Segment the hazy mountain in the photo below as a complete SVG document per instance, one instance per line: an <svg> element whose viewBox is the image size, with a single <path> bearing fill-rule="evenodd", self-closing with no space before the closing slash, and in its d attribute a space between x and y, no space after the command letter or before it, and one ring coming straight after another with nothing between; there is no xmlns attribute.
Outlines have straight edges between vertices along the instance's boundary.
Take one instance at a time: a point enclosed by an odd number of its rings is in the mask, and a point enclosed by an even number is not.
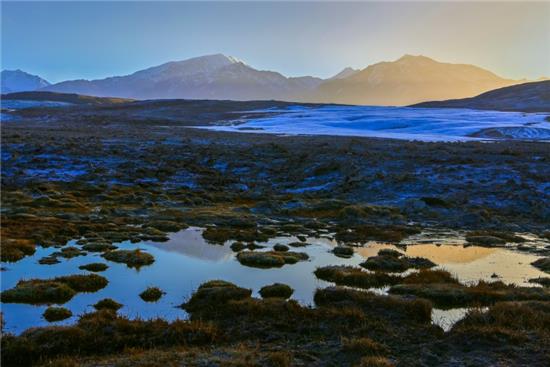
<svg viewBox="0 0 550 367"><path fill-rule="evenodd" d="M343 79L351 76L359 72L361 70L350 68L352 67L347 67L329 79L331 80L338 79Z"/></svg>
<svg viewBox="0 0 550 367"><path fill-rule="evenodd" d="M50 83L38 76L30 74L20 70L2 70L0 77L1 81L0 86L1 93L7 93L25 91L33 91L50 85Z"/></svg>
<svg viewBox="0 0 550 367"><path fill-rule="evenodd" d="M296 99L314 89L321 83L322 79L310 77L288 78L276 72L257 70L234 58L220 54L216 54L175 62L171 62L137 72L130 75L89 81L85 80L68 81L48 86L45 90L58 92L73 93L107 97L118 97L142 99L171 99L175 98L194 99L220 99L243 100L274 99L285 100Z"/></svg>
<svg viewBox="0 0 550 367"><path fill-rule="evenodd" d="M345 78L331 79L324 82L309 96L308 100L316 102L325 102L351 104L376 105L407 105L423 101L470 97L492 89L516 84L518 81L504 79L484 69L471 65L442 63L423 56L416 56L406 55L393 62L383 62L371 65L364 69Z"/></svg>
<svg viewBox="0 0 550 367"><path fill-rule="evenodd" d="M457 99L442 101L424 102L413 106L415 107L454 108L465 108L489 110L510 111L539 112L550 112L550 80L527 83L501 88L487 92L472 98Z"/></svg>

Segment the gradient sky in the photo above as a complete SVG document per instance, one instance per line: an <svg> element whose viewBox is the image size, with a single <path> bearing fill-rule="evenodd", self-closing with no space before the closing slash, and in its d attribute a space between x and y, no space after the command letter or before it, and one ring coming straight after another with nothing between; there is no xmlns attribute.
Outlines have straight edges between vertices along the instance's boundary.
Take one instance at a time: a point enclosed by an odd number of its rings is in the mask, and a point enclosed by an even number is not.
<svg viewBox="0 0 550 367"><path fill-rule="evenodd" d="M92 79L125 74L162 63L206 54L221 53L234 56L259 69L279 71L288 76L309 75L329 77L347 66L362 68L376 62L396 59L405 54L421 54L441 61L475 64L508 78L537 78L543 75L550 76L550 2L527 3L495 2L423 2L350 3L336 2L238 2L2 2L1 69L21 69L41 76L52 82L80 78Z"/></svg>

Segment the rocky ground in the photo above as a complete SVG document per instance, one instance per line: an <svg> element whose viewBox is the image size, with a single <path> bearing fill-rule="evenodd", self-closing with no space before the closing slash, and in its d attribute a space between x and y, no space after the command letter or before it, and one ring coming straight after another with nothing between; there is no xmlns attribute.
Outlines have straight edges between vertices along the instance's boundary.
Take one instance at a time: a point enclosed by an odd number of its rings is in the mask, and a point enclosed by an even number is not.
<svg viewBox="0 0 550 367"><path fill-rule="evenodd" d="M250 243L283 234L306 235L332 233L340 243L357 245L372 239L397 243L424 228L449 228L471 231L469 242L491 246L517 241L512 232L528 232L548 240L550 216L550 151L546 143L514 142L425 143L348 137L276 136L212 132L189 127L245 118L250 110L270 107L269 102L166 102L47 109L39 108L19 111L17 118L2 124L2 261L17 261L34 252L35 246L63 245L70 239L80 238L79 244L109 252L109 244L120 241L165 240L166 234L194 225L208 228L203 236L213 243L231 239ZM36 329L20 337L4 336L2 359L6 366L55 362L59 365L152 365L161 360L170 365L320 365L407 366L542 365L549 356L550 327L548 301L496 302L486 313L474 312L447 333L429 323L430 302L409 296L380 297L338 288L318 291L315 310L282 300L229 299L213 313L208 307L192 313L192 323L151 325L121 318L106 310L85 317L74 327ZM549 249L538 250L546 256ZM91 337L97 344L87 344Z"/></svg>

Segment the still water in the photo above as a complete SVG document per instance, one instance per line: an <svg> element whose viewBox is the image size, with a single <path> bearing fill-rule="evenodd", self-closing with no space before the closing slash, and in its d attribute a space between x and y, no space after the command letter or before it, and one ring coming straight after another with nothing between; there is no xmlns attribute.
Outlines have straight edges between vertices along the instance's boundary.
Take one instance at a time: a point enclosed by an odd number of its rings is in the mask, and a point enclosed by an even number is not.
<svg viewBox="0 0 550 367"><path fill-rule="evenodd" d="M337 257L329 251L337 244L329 238L308 238L309 246L294 250L308 253L310 260L276 269L259 269L243 266L236 259L229 242L222 246L207 243L202 237L202 229L193 227L170 235L170 241L161 243L145 242L137 244L125 242L116 245L121 249L141 248L155 257L155 262L138 270L129 268L125 265L104 260L97 252L69 259L60 258L61 263L52 265L40 265L37 260L59 250L55 248L38 248L35 254L15 263L2 263L1 282L2 290L11 288L21 279L39 278L44 279L62 275L85 273L78 266L94 262L108 263L109 267L106 271L98 273L109 280L108 286L96 293L79 293L63 306L73 311L73 317L53 324L58 325L74 323L81 314L93 311L92 305L102 298L112 298L125 306L118 312L133 318L146 318L160 317L170 320L187 317L186 312L178 308L202 282L214 279L223 279L253 290L253 296L259 297L258 291L263 286L277 282L288 284L295 289L292 298L305 305L312 305L315 289L333 284L317 279L313 273L317 267L328 265L357 265L383 248L397 248L388 244L371 243L356 249L353 257L346 259ZM419 244L399 249L407 255L426 257L457 276L464 284L481 280L496 280L490 276L496 273L503 282L533 286L528 279L546 275L530 265L538 256L500 248L486 248L474 246ZM22 304L2 304L5 331L19 333L30 327L50 324L41 317L46 307ZM467 309L440 310L434 309L432 321L447 330L454 322L463 317ZM167 293L156 303L144 302L138 295L149 286L158 286ZM269 250L274 244L298 241L295 237L280 237L263 244ZM386 290L378 289L379 294Z"/></svg>

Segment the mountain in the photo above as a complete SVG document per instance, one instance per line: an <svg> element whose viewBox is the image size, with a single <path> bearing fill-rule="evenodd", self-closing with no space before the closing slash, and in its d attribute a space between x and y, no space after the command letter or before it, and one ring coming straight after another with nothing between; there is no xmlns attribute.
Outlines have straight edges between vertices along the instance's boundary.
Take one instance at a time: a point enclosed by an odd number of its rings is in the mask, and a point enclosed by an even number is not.
<svg viewBox="0 0 550 367"><path fill-rule="evenodd" d="M345 68L337 74L330 78L330 80L339 79L343 79L351 76L359 72L361 70L350 68L352 67L347 67Z"/></svg>
<svg viewBox="0 0 550 367"><path fill-rule="evenodd" d="M33 75L20 70L2 70L0 77L1 80L0 85L0 89L1 93L7 93L25 91L32 91L49 86L50 84L49 82L36 75Z"/></svg>
<svg viewBox="0 0 550 367"><path fill-rule="evenodd" d="M504 79L484 69L471 65L443 63L424 56L416 56L406 55L395 61L373 64L362 70L343 78L332 78L320 84L317 89L308 96L308 101L366 105L408 105L424 101L471 97L492 89L517 84L517 81Z"/></svg>
<svg viewBox="0 0 550 367"><path fill-rule="evenodd" d="M412 107L446 108L464 108L488 110L509 111L536 112L550 112L550 80L533 82L501 88L484 93L472 98L457 99L442 101L425 102L414 105Z"/></svg>
<svg viewBox="0 0 550 367"><path fill-rule="evenodd" d="M192 99L266 100L264 99L294 100L316 88L323 81L319 78L309 77L288 78L276 72L256 70L236 58L219 54L193 58L182 61L170 62L125 76L108 78L99 80L78 80L62 82L47 87L43 90L58 92L84 94L105 97L116 97L140 99L173 99L177 98Z"/></svg>

